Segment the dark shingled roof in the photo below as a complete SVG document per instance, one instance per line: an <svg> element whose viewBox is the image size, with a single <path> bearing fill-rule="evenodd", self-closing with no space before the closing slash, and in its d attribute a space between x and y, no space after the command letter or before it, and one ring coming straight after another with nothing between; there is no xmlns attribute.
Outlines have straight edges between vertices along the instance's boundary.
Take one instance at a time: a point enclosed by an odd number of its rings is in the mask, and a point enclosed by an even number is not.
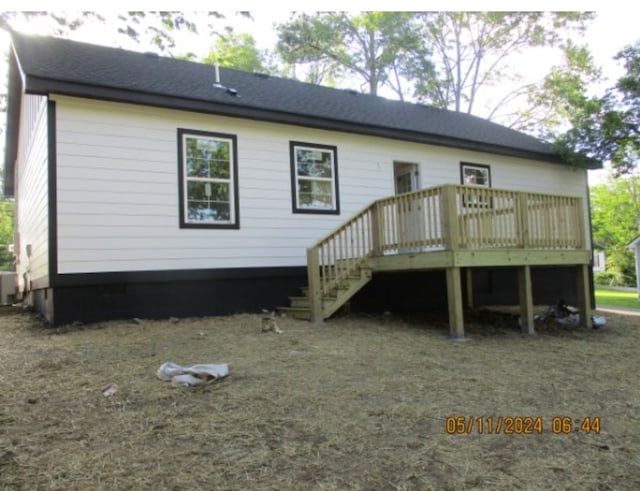
<svg viewBox="0 0 640 491"><path fill-rule="evenodd" d="M564 163L548 144L530 136L471 115L415 104L402 102L280 78L223 68L219 69L221 88L214 87L215 71L213 66L50 37L29 36L12 32L13 50L10 62L10 94L18 95L19 91L11 84L24 84L21 90L36 94L60 94L149 105L277 122L420 142L541 160L556 163ZM15 107L19 102L10 98L8 127L18 123ZM12 145L17 145L8 139L17 132L7 132L7 164L12 167L14 161L9 159ZM23 77L23 83L13 73L18 67Z"/></svg>

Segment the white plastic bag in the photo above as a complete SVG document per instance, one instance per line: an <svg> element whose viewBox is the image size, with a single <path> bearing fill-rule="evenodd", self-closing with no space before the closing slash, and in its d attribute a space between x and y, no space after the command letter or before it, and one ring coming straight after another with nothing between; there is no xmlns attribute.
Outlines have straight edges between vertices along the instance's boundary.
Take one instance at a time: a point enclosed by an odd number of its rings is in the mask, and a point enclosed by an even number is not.
<svg viewBox="0 0 640 491"><path fill-rule="evenodd" d="M172 362L165 362L159 368L156 373L157 378L164 381L171 381L173 387L200 385L213 382L228 375L229 371L228 364L198 364L187 367L182 366Z"/></svg>

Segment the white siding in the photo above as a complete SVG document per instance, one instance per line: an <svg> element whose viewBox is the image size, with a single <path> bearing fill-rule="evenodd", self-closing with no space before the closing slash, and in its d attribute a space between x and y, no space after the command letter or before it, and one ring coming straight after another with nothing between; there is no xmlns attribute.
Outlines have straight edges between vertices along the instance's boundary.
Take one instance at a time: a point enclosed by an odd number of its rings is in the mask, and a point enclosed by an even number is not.
<svg viewBox="0 0 640 491"><path fill-rule="evenodd" d="M586 171L570 171L563 166L432 146L270 123L121 104L57 97L58 201L58 269L60 273L102 272L106 271L287 266L305 265L305 248L373 200L393 193L393 160L420 163L423 187L459 182L459 162L466 161L491 165L492 186L582 196L586 196ZM238 140L238 161L240 230L179 229L177 128L234 134ZM289 140L337 146L341 215L292 214Z"/></svg>
<svg viewBox="0 0 640 491"><path fill-rule="evenodd" d="M47 100L44 96L24 95L22 101L20 123L20 136L16 169L16 211L17 235L16 246L18 282L21 292L24 288L24 275L27 274L27 281L48 282L48 175L48 151ZM28 257L26 251L27 245L31 245L31 257Z"/></svg>

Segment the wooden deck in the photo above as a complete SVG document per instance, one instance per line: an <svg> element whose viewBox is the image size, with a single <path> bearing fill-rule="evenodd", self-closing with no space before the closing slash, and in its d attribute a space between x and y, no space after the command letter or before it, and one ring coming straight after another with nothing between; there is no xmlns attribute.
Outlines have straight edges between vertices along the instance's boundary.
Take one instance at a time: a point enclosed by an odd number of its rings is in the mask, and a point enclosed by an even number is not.
<svg viewBox="0 0 640 491"><path fill-rule="evenodd" d="M461 269L471 274L474 267L499 266L518 267L520 307L523 330L533 334L533 311L531 277L531 267L542 265L572 265L576 267L578 304L581 322L586 326L591 317L588 272L591 254L586 242L585 207L582 198L459 185L445 185L377 200L307 250L308 272L308 287L302 296L291 298L291 307L282 309L289 314L319 322L330 316L364 286L376 272L442 269L446 270L450 332L453 337L464 337L463 300Z"/></svg>

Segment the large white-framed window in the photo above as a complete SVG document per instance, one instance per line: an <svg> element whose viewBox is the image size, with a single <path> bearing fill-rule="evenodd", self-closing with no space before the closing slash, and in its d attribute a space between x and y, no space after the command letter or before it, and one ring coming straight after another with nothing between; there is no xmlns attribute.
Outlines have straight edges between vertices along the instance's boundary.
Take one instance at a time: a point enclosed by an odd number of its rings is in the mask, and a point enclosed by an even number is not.
<svg viewBox="0 0 640 491"><path fill-rule="evenodd" d="M333 146L291 141L290 146L291 177L292 185L292 209L294 213L339 214L338 170L337 159L337 147Z"/></svg>
<svg viewBox="0 0 640 491"><path fill-rule="evenodd" d="M179 190L180 200L180 228L239 228L238 203L237 148L237 139L235 135L184 129L178 129Z"/></svg>

